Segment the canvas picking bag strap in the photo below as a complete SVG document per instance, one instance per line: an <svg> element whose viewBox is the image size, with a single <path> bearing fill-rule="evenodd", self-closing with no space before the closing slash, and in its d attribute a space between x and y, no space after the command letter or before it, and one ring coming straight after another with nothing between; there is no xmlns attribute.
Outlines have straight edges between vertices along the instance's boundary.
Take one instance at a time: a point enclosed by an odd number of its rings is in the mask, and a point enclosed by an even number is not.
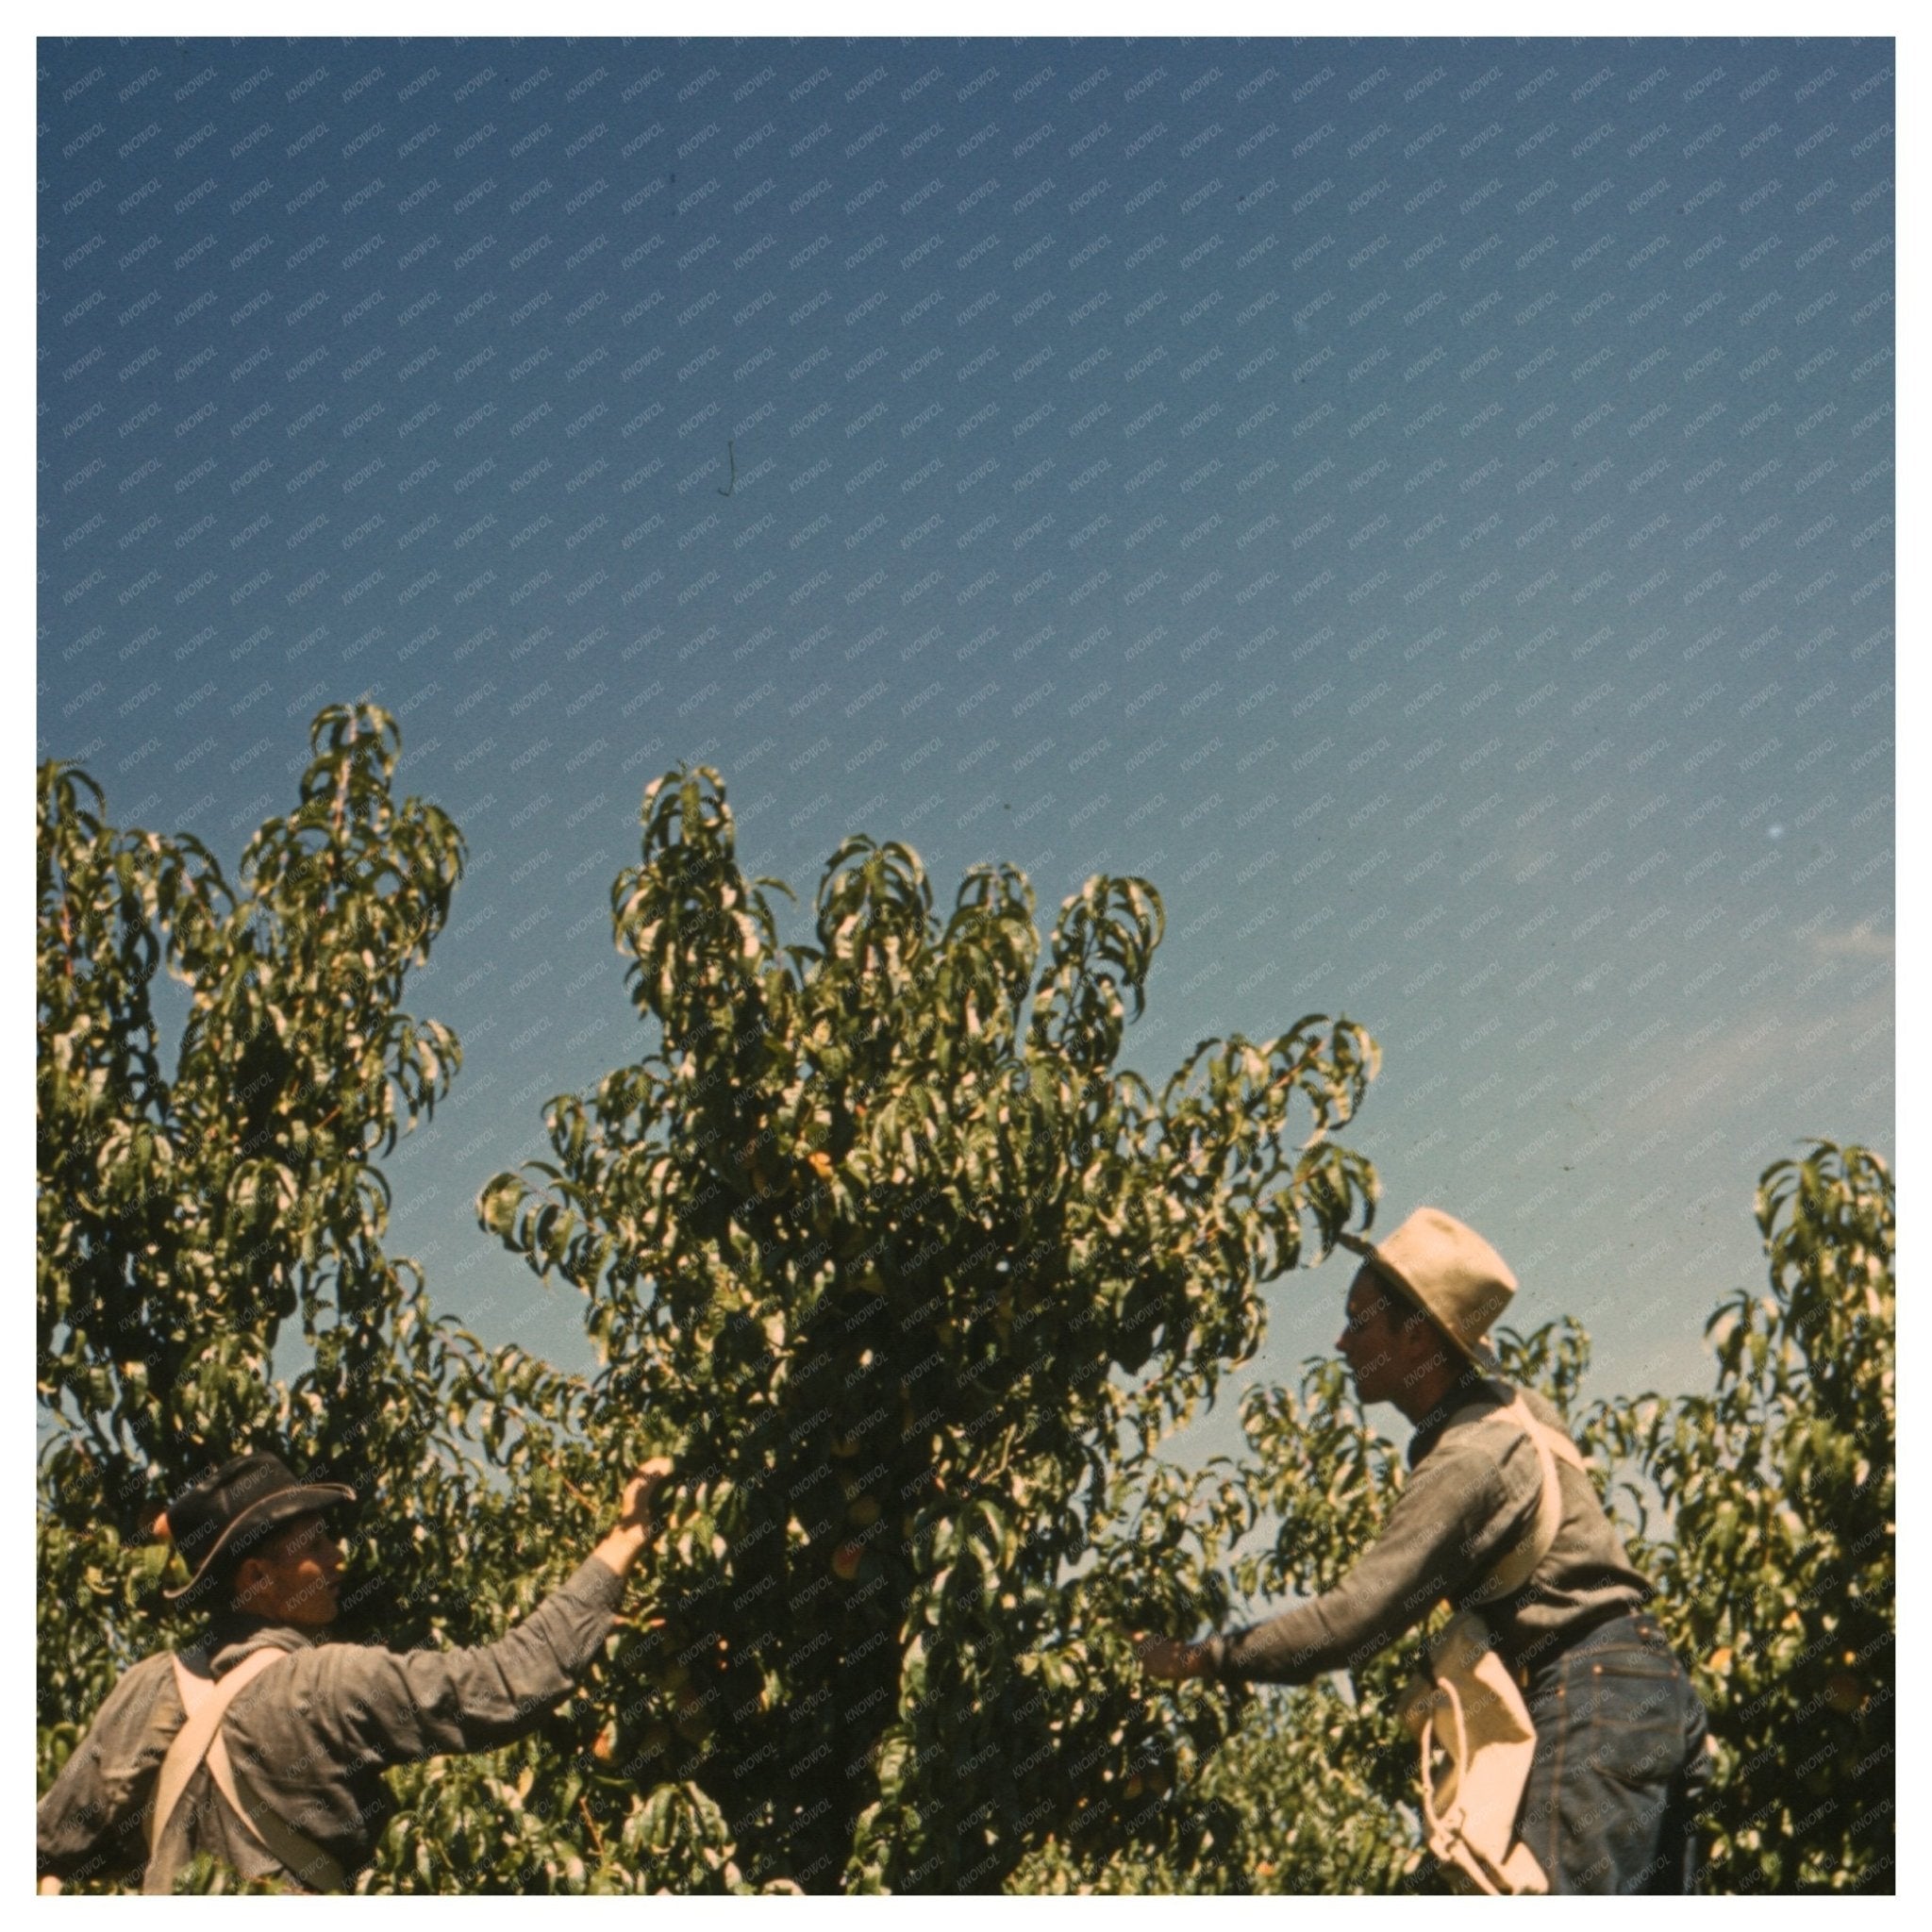
<svg viewBox="0 0 1932 1932"><path fill-rule="evenodd" d="M1430 1676L1414 1678L1399 1698L1398 1709L1420 1746L1422 1812L1430 1850L1458 1889L1493 1895L1542 1894L1548 1880L1531 1851L1515 1838L1515 1826L1535 1748L1535 1735L1521 1690L1494 1647L1480 1614L1465 1608L1429 1644ZM1538 1421L1519 1392L1510 1406L1484 1414L1478 1426L1506 1426L1527 1436L1538 1453L1541 1479L1537 1512L1524 1533L1468 1600L1492 1603L1523 1586L1553 1544L1562 1517L1557 1460L1583 1469L1584 1460L1566 1436Z"/></svg>
<svg viewBox="0 0 1932 1932"><path fill-rule="evenodd" d="M169 1890L175 1874L158 1857L162 1836L196 1767L206 1758L218 1790L242 1824L291 1876L310 1891L343 1891L345 1876L332 1857L274 1813L239 1777L219 1730L232 1698L251 1681L283 1658L287 1652L266 1647L251 1653L215 1683L189 1671L178 1655L173 1659L177 1688L188 1717L162 1761L149 1824L149 1859L142 1891L160 1894Z"/></svg>
<svg viewBox="0 0 1932 1932"><path fill-rule="evenodd" d="M1519 1391L1507 1407L1487 1413L1476 1425L1507 1427L1526 1435L1538 1454L1541 1481L1537 1513L1521 1537L1467 1601L1473 1605L1497 1601L1520 1589L1553 1545L1560 1524L1562 1505L1556 1462L1562 1459L1580 1471L1587 1471L1586 1461L1567 1436L1538 1420Z"/></svg>

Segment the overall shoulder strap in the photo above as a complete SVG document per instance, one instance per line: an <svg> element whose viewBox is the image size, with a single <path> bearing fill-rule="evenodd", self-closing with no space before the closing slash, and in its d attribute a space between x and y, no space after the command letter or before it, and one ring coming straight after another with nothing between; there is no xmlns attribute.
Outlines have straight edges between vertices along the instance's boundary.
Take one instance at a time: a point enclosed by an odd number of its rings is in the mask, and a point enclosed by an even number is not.
<svg viewBox="0 0 1932 1932"><path fill-rule="evenodd" d="M143 1890L166 1891L175 1875L157 1857L162 1832L196 1766L205 1758L217 1790L241 1823L291 1877L311 1892L343 1891L346 1877L333 1857L288 1824L256 1795L236 1770L219 1728L235 1692L289 1654L267 1646L249 1655L217 1682L194 1675L175 1657L175 1678L189 1719L164 1759L150 1824L148 1873Z"/></svg>
<svg viewBox="0 0 1932 1932"><path fill-rule="evenodd" d="M234 1765L222 1738L217 1735L208 1753L209 1772L224 1799L252 1834L305 1890L314 1892L341 1892L346 1890L346 1876L331 1855L287 1823L252 1790Z"/></svg>
<svg viewBox="0 0 1932 1932"><path fill-rule="evenodd" d="M172 1882L173 1873L161 1869L157 1854L167 1825L193 1773L208 1753L229 1703L244 1685L282 1659L285 1653L270 1647L251 1653L217 1682L199 1677L186 1668L178 1655L173 1659L176 1685L189 1716L162 1759L148 1827L149 1861L143 1891L164 1892Z"/></svg>

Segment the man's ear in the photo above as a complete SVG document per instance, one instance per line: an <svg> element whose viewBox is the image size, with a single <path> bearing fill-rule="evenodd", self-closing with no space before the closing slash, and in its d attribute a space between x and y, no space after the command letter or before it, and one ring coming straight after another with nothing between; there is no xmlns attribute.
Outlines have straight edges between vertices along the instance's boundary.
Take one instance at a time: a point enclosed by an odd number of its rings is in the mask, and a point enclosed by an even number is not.
<svg viewBox="0 0 1932 1932"><path fill-rule="evenodd" d="M247 1607L251 1600L269 1580L267 1567L259 1557L251 1555L242 1558L235 1570L231 1589L231 1598L236 1607Z"/></svg>

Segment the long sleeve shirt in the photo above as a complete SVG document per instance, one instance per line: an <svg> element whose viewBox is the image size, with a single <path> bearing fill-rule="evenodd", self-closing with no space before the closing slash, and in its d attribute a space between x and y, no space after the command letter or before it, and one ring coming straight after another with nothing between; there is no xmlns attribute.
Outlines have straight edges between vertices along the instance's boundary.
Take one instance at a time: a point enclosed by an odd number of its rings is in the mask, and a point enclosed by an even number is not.
<svg viewBox="0 0 1932 1932"><path fill-rule="evenodd" d="M290 1655L236 1693L221 1731L239 1778L266 1807L352 1873L366 1864L395 1806L380 1775L390 1766L441 1754L486 1749L517 1738L569 1691L602 1644L622 1599L625 1584L601 1559L590 1558L518 1626L494 1644L468 1650L397 1652L375 1646L322 1643L303 1629L251 1622L227 1627L182 1657L189 1669L218 1680L250 1653L270 1645ZM169 1652L144 1658L119 1681L36 1811L40 1874L138 1879L147 1861L146 1828L159 1765L186 1719ZM168 1870L180 1870L196 1851L208 1851L246 1877L276 1876L282 1869L219 1796L205 1759L171 1816L159 1851Z"/></svg>
<svg viewBox="0 0 1932 1932"><path fill-rule="evenodd" d="M1541 1462L1528 1436L1481 1420L1513 1399L1512 1388L1488 1379L1419 1429L1409 1447L1410 1474L1375 1541L1339 1586L1266 1622L1209 1641L1207 1674L1225 1679L1303 1683L1332 1670L1354 1669L1398 1641L1444 1598L1462 1608L1534 1521L1541 1491ZM1558 1460L1562 1513L1556 1540L1521 1590L1479 1607L1504 1657L1513 1666L1534 1666L1587 1627L1647 1601L1652 1587L1633 1567L1586 1474ZM1525 1390L1524 1398L1539 1420L1561 1431L1561 1417L1539 1393Z"/></svg>

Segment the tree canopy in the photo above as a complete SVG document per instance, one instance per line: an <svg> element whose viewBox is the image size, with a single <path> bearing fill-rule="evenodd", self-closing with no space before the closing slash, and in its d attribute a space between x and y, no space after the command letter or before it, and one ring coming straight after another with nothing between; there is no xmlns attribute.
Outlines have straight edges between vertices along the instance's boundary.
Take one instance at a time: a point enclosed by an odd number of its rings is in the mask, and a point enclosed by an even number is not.
<svg viewBox="0 0 1932 1932"><path fill-rule="evenodd" d="M392 1774L404 1808L359 1883L368 1890L1385 1890L1427 1886L1411 1825L1412 1747L1391 1713L1397 1658L1297 1691L1150 1685L1132 1663L1129 1629L1191 1634L1248 1602L1332 1586L1375 1532L1403 1472L1331 1363L1309 1363L1298 1388L1241 1391L1246 1455L1179 1469L1160 1443L1221 1392L1261 1339L1267 1287L1373 1217L1374 1170L1341 1143L1378 1062L1357 1024L1311 1014L1272 1041L1206 1040L1158 1088L1120 1062L1163 928L1159 895L1143 879L1093 878L1041 931L1029 882L1009 866L969 871L944 917L911 850L855 837L830 857L801 936L786 937L783 886L741 872L723 779L704 769L669 773L644 794L641 858L611 888L612 927L643 1035L637 1058L546 1108L551 1156L483 1187L482 1227L579 1291L603 1370L580 1379L433 1313L420 1270L388 1249L384 1157L446 1095L461 1057L449 1028L404 1010L408 980L442 932L464 862L461 836L435 806L393 792L401 737L378 708L325 710L293 808L251 838L232 876L193 839L114 826L86 774L56 763L40 772L37 910L39 1768L44 1788L125 1665L166 1638L158 1591L186 1573L146 1531L161 1503L217 1456L258 1445L358 1488L342 1635L393 1643L488 1641L532 1607L608 1519L621 1473L669 1451L681 1474L658 1558L580 1691L517 1744ZM1712 1715L1718 1784L1707 1831L1711 1890L1886 1890L1893 1839L1894 1212L1891 1174L1871 1150L1819 1141L1759 1183L1769 1292L1734 1291L1713 1315L1714 1392L1583 1405L1588 1337L1571 1321L1501 1338L1507 1368L1569 1414ZM204 1864L182 1882L223 1890L238 1881Z"/></svg>
<svg viewBox="0 0 1932 1932"><path fill-rule="evenodd" d="M481 1218L541 1272L557 1270L588 1294L590 1330L607 1358L589 1425L610 1460L669 1448L686 1473L685 1510L665 1561L666 1620L616 1672L668 1694L670 1709L622 1690L610 1757L629 1777L693 1783L721 1809L747 1872L817 1889L995 1890L1029 1845L1058 1832L1100 1845L1152 1829L1188 1833L1186 1810L1147 1805L1229 1722L1225 1692L1142 1695L1124 1637L1130 1621L1220 1614L1225 1598L1209 1553L1239 1502L1225 1480L1182 1481L1152 1452L1259 1342L1264 1285L1316 1254L1373 1202L1373 1171L1331 1137L1352 1118L1376 1064L1374 1044L1356 1024L1311 1014L1274 1041L1206 1041L1158 1091L1116 1062L1163 927L1159 895L1143 880L1096 877L1067 901L1042 942L1029 882L1010 867L974 868L941 922L919 858L904 845L847 840L818 884L811 942L784 942L771 882L742 874L723 780L704 769L668 774L645 793L641 859L612 886L612 922L651 1050L547 1112L553 1158L485 1189Z"/></svg>

